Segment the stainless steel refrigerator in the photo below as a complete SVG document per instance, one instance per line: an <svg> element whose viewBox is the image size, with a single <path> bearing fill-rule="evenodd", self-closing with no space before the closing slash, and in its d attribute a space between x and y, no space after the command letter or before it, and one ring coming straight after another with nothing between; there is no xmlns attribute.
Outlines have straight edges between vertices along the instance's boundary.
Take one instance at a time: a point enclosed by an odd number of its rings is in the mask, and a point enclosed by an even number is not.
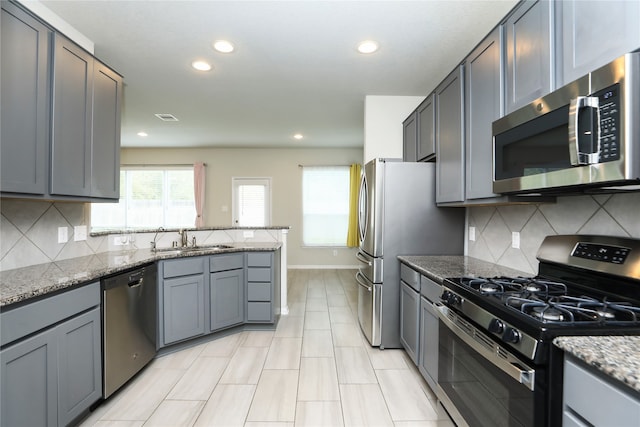
<svg viewBox="0 0 640 427"><path fill-rule="evenodd" d="M400 348L400 276L399 255L463 255L465 217L464 208L438 208L435 203L435 163L404 162L400 159L390 159L376 158L364 166L360 187L359 220L360 246L357 257L361 264L356 276L358 284L358 315L360 326L371 344L383 348Z"/></svg>

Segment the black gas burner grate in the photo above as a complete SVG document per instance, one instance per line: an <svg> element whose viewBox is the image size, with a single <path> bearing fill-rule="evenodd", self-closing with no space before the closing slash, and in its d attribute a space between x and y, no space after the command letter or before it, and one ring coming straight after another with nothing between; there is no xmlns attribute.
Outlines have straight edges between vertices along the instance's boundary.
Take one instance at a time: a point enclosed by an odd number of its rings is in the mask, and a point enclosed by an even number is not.
<svg viewBox="0 0 640 427"><path fill-rule="evenodd" d="M547 298L556 295L565 295L567 292L567 287L563 283L551 281L543 278L539 278L515 277L516 278L503 277L485 278L481 277L479 278L461 278L460 283L465 287L467 287L481 294L481 295L502 297L507 294L512 295L517 292L521 297L538 296L542 298Z"/></svg>

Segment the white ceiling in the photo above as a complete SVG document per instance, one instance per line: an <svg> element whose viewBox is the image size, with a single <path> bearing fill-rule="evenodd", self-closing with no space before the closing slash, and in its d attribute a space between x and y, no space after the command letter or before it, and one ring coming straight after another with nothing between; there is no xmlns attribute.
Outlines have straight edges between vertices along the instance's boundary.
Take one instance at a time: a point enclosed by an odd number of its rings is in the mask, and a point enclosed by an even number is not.
<svg viewBox="0 0 640 427"><path fill-rule="evenodd" d="M515 4L516 0L339 1L300 0L294 1L73 1L44 0L43 4L95 43L95 55L126 77L122 124L122 145L126 147L361 147L363 143L364 99L366 95L425 95L439 83ZM367 56L356 53L356 44L365 39L375 39L381 47L377 53ZM231 54L219 54L210 47L216 39L228 39L236 45L236 51ZM194 71L189 64L196 59L205 59L215 67L206 73ZM172 113L180 122L161 122L154 113ZM304 135L303 141L294 140L292 135L298 132ZM135 134L143 130L150 135L144 139Z"/></svg>

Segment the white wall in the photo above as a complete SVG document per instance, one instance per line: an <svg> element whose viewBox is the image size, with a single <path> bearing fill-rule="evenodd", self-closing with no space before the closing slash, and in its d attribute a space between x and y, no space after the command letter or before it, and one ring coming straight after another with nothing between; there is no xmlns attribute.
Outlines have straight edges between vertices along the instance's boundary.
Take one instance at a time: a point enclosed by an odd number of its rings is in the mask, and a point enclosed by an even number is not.
<svg viewBox="0 0 640 427"><path fill-rule="evenodd" d="M133 164L190 164L196 161L206 162L206 185L205 226L232 226L232 177L271 177L272 195L272 226L291 226L288 238L288 265L293 268L310 266L317 267L352 267L358 264L355 258L355 249L346 248L337 248L335 257L333 248L310 248L302 246L302 194L300 165L348 165L352 163L362 163L362 149L253 149L215 148L161 149L123 148L121 152L121 161L122 165ZM227 211L223 211L223 206L228 206Z"/></svg>
<svg viewBox="0 0 640 427"><path fill-rule="evenodd" d="M424 100L425 96L370 96L365 97L364 163L374 158L380 157L391 158L403 158L403 122L412 111Z"/></svg>

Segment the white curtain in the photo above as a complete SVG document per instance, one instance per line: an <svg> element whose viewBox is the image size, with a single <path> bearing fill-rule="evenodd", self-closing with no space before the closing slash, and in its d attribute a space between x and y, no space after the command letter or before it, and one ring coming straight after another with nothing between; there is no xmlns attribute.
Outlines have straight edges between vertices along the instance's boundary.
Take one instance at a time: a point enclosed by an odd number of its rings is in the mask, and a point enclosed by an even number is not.
<svg viewBox="0 0 640 427"><path fill-rule="evenodd" d="M194 165L194 184L195 202L196 214L195 223L195 227L200 227L204 226L204 212L203 212L205 200L205 167L204 163L200 162L196 162Z"/></svg>

